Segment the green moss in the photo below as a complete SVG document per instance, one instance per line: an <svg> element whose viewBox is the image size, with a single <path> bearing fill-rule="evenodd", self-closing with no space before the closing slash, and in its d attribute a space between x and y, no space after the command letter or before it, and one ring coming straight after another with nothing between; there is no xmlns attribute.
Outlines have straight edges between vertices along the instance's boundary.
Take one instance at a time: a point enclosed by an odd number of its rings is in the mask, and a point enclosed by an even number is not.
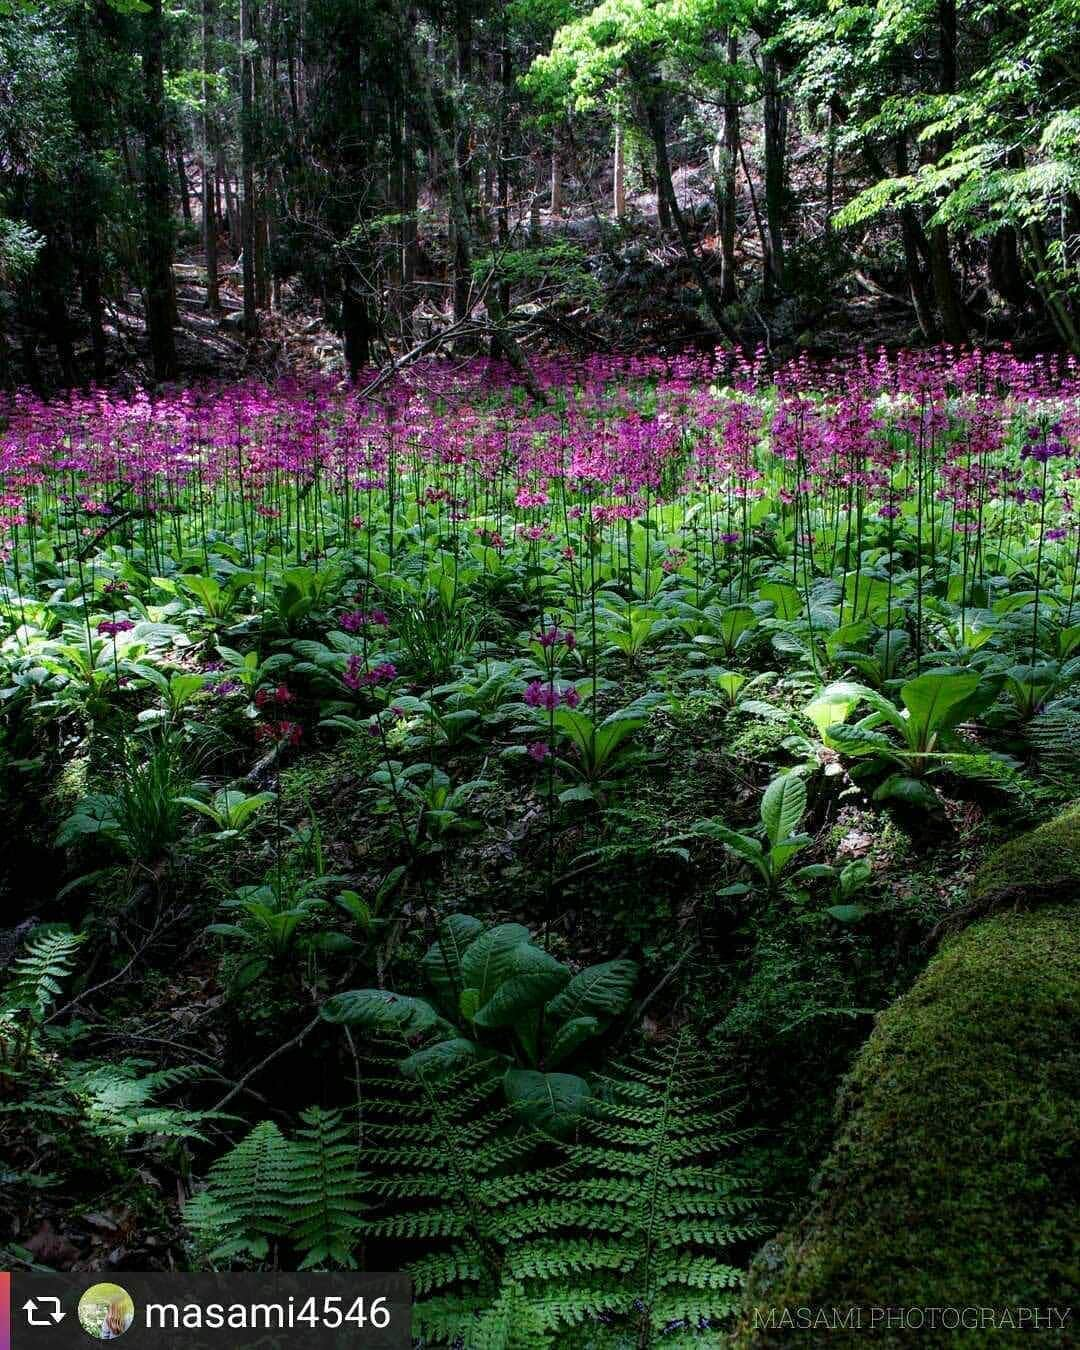
<svg viewBox="0 0 1080 1350"><path fill-rule="evenodd" d="M978 899L995 891L1014 886L1030 887L1036 900L1039 886L1050 886L1063 880L1075 880L1080 884L1080 806L1076 806L1050 822L1006 844L994 852L978 871L970 890L971 899Z"/></svg>
<svg viewBox="0 0 1080 1350"><path fill-rule="evenodd" d="M803 1223L760 1255L751 1272L747 1314L734 1342L745 1349L789 1344L798 1332L760 1327L760 1315L804 1308L1070 1306L1080 1294L1075 1241L1080 1188L1074 1161L1080 1142L1080 906L1061 904L993 916L973 925L945 945L910 992L881 1016L841 1094L839 1133ZM879 1344L969 1345L985 1339L986 1331L881 1331ZM860 1344L866 1330L828 1334L830 1345ZM1026 1333L998 1332L995 1345L1020 1344ZM1043 1332L1042 1344L1066 1344L1069 1333Z"/></svg>

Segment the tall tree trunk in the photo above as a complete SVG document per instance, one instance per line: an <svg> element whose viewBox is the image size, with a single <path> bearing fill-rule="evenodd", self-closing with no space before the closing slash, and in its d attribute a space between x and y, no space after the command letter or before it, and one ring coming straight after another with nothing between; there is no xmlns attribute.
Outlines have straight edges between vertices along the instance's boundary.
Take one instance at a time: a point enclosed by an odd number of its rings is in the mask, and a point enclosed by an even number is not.
<svg viewBox="0 0 1080 1350"><path fill-rule="evenodd" d="M991 236L989 243L988 268L991 285L1008 304L1015 306L1024 306L1029 298L1028 288L1023 277L1017 233L1013 225L1004 225Z"/></svg>
<svg viewBox="0 0 1080 1350"><path fill-rule="evenodd" d="M241 64L240 69L241 105L242 207L241 230L243 293L243 328L248 337L257 336L256 277L255 264L256 242L256 207L254 177L254 142L252 72L250 49L252 29L251 16L253 0L240 0Z"/></svg>
<svg viewBox="0 0 1080 1350"><path fill-rule="evenodd" d="M719 330L734 340L736 336L726 318L718 296L709 281L691 238L674 190L666 140L666 126L662 105L663 93L658 87L646 94L645 110L654 145L658 192L658 200L666 201L670 218L674 223L684 254L693 273L705 305Z"/></svg>
<svg viewBox="0 0 1080 1350"><path fill-rule="evenodd" d="M963 343L967 337L967 327L952 271L948 228L943 223L930 228L929 236L931 276L944 335L950 343ZM955 0L938 0L938 11L941 57L940 91L947 95L954 93L956 85L956 62L957 26ZM951 138L946 135L938 138L937 153L939 160L951 147Z"/></svg>
<svg viewBox="0 0 1080 1350"><path fill-rule="evenodd" d="M462 237L460 223L455 214L453 221L454 247L454 285L453 296L455 322L463 319L468 310L472 279L467 235ZM472 79L472 17L468 8L469 0L458 0L457 15L457 80L464 91ZM471 211L472 184L470 175L468 133L465 121L454 115L455 130L453 150L455 171L465 196L466 223Z"/></svg>
<svg viewBox="0 0 1080 1350"><path fill-rule="evenodd" d="M764 292L767 300L772 300L783 287L785 270L784 225L785 221L787 109L780 87L780 73L775 53L766 50L762 55L764 143L764 184L767 255L764 261Z"/></svg>
<svg viewBox="0 0 1080 1350"><path fill-rule="evenodd" d="M174 126L173 132L174 140L174 155L181 211L184 222L192 222L191 192L184 155L182 132L180 126Z"/></svg>
<svg viewBox="0 0 1080 1350"><path fill-rule="evenodd" d="M720 300L723 305L731 305L737 299L735 248L737 220L737 173L741 139L740 118L733 73L739 57L738 37L730 33L727 40L727 63L733 77L726 82L723 112L724 122L721 162L717 181L721 254Z"/></svg>
<svg viewBox="0 0 1080 1350"><path fill-rule="evenodd" d="M563 159L561 137L557 128L553 137L551 161L551 168L550 215L553 219L562 215L563 209Z"/></svg>
<svg viewBox="0 0 1080 1350"><path fill-rule="evenodd" d="M626 215L626 172L624 124L622 114L616 114L614 129L613 173L613 213L616 220L621 220Z"/></svg>
<svg viewBox="0 0 1080 1350"><path fill-rule="evenodd" d="M82 152L75 168L75 216L73 233L78 257L82 302L89 321L94 381L103 385L107 376L107 352L104 325L104 305L102 279L102 253L100 244L101 202L95 167L98 153L105 143L106 94L99 78L93 41L99 20L94 12L88 10L81 12L76 30L77 87L81 94L71 99L72 120L79 138Z"/></svg>
<svg viewBox="0 0 1080 1350"><path fill-rule="evenodd" d="M201 16L202 70L202 139L201 166L202 182L203 242L207 281L207 309L216 314L220 308L218 275L216 190L213 149L215 140L210 77L213 71L214 0L202 0Z"/></svg>
<svg viewBox="0 0 1080 1350"><path fill-rule="evenodd" d="M257 0L252 0L249 21L253 52L251 58L252 88L252 151L253 171L257 166L258 172L254 175L255 229L255 301L257 310L271 307L268 200L268 187L264 170L263 137L263 120L266 112L263 73L263 55L266 44L262 24L262 17Z"/></svg>
<svg viewBox="0 0 1080 1350"><path fill-rule="evenodd" d="M450 207L464 261L471 274L472 260L472 230L464 184L446 132L438 115L427 66L419 60L400 8L395 5L398 35L407 55L412 84L415 90L431 141L447 167ZM493 338L536 402L545 403L546 399L514 335L509 329L498 286L493 284L486 294L486 305L494 332ZM456 130L456 109L451 104L451 136ZM478 221L482 229L487 227L487 218L481 214Z"/></svg>
<svg viewBox="0 0 1080 1350"><path fill-rule="evenodd" d="M513 64L507 25L504 17L499 62L500 86L497 180L498 205L497 216L498 242L503 251L508 250L510 238L510 153L511 101L513 89ZM503 281L500 291L500 303L508 313L511 306L511 287L509 281Z"/></svg>
<svg viewBox="0 0 1080 1350"><path fill-rule="evenodd" d="M178 372L174 330L175 298L172 269L173 255L173 225L170 207L164 81L162 0L147 0L148 6L142 18L145 136L144 194L145 206L145 261L147 281L147 321L155 379L171 379Z"/></svg>
<svg viewBox="0 0 1080 1350"><path fill-rule="evenodd" d="M836 129L837 102L834 96L829 101L827 112L826 134L827 150L825 181L825 233L831 237L833 231L833 216L835 208Z"/></svg>
<svg viewBox="0 0 1080 1350"><path fill-rule="evenodd" d="M649 102L648 122L654 143L657 163L655 182L657 201L657 211L658 227L662 233L668 233L672 229L673 219L670 203L675 197L667 148L666 110L661 96ZM661 159L665 168L667 176L667 183L661 182Z"/></svg>
<svg viewBox="0 0 1080 1350"><path fill-rule="evenodd" d="M932 340L937 334L931 295L927 282L927 270L929 259L929 246L914 206L902 205L899 212L907 284L919 329L925 339ZM894 149L897 177L906 177L909 168L906 138L901 134L895 138ZM886 177L886 167L869 154L871 170L878 179Z"/></svg>

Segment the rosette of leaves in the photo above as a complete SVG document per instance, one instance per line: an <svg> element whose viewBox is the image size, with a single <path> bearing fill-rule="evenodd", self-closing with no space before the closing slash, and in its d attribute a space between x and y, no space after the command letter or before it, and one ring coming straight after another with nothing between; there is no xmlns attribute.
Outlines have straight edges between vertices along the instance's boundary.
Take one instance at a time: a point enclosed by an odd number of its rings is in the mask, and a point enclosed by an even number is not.
<svg viewBox="0 0 1080 1350"><path fill-rule="evenodd" d="M533 941L528 928L512 922L489 927L470 915L454 914L444 919L421 964L431 997L407 996L380 989L352 990L332 997L322 1007L324 1019L375 1035L399 1037L409 1051L400 1068L409 1077L440 1077L482 1061L501 1076L506 1099L524 1123L552 1134L566 1133L590 1097L589 1082L577 1068L584 1047L597 1040L628 1007L637 975L636 962L619 958L574 972Z"/></svg>
<svg viewBox="0 0 1080 1350"><path fill-rule="evenodd" d="M959 772L994 770L989 755L973 756L957 738L957 727L985 712L997 700L1005 678L1003 674L987 674L961 667L941 667L908 680L900 687L901 708L880 692L864 685L845 681L829 685L803 711L817 727L826 746L867 762L867 777L879 768L890 772L874 791L875 800L896 800L933 809L938 806L936 795L923 779L936 769L951 767ZM869 705L871 712L852 724L847 720L859 704ZM1008 765L998 765L1003 773Z"/></svg>

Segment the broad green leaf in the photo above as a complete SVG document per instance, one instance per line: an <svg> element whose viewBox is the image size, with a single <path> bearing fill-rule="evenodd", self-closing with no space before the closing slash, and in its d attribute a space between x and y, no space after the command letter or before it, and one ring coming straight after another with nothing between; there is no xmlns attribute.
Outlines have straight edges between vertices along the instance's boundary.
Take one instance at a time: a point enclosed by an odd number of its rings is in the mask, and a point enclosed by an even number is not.
<svg viewBox="0 0 1080 1350"><path fill-rule="evenodd" d="M511 1069L503 1076L504 1093L521 1120L535 1128L558 1137L570 1131L591 1097L591 1092L586 1081L578 1076L558 1073L544 1073L533 1070Z"/></svg>
<svg viewBox="0 0 1080 1350"><path fill-rule="evenodd" d="M588 967L574 976L566 986L548 1005L547 1014L557 1021L569 1021L584 1017L601 1015L609 1018L620 1015L629 1004L638 974L638 964L628 959L616 959Z"/></svg>
<svg viewBox="0 0 1080 1350"><path fill-rule="evenodd" d="M759 588L758 595L763 600L771 601L777 618L787 621L794 619L801 612L803 601L798 589L790 583L780 582L768 582Z"/></svg>
<svg viewBox="0 0 1080 1350"><path fill-rule="evenodd" d="M450 1012L457 1011L459 996L465 984L462 975L462 959L467 948L483 931L485 925L477 918L464 914L453 914L444 918L437 927L435 942L430 946L421 963L422 972L444 1010Z"/></svg>
<svg viewBox="0 0 1080 1350"><path fill-rule="evenodd" d="M828 907L824 912L838 921L844 923L855 923L869 912L864 906L856 904L845 904Z"/></svg>
<svg viewBox="0 0 1080 1350"><path fill-rule="evenodd" d="M909 775L894 773L881 783L873 793L873 800L878 801L897 800L909 805L932 810L939 810L941 805L939 799L930 787L922 781Z"/></svg>
<svg viewBox="0 0 1080 1350"><path fill-rule="evenodd" d="M927 672L905 683L900 689L901 699L911 715L906 731L912 749L929 749L932 739L959 719L960 710L979 687L981 677L978 672L947 668Z"/></svg>
<svg viewBox="0 0 1080 1350"><path fill-rule="evenodd" d="M408 1036L434 1030L453 1030L429 1003L424 1000L379 989L364 989L344 992L330 998L322 1005L321 1016L327 1022L346 1025L374 1033L396 1032Z"/></svg>
<svg viewBox="0 0 1080 1350"><path fill-rule="evenodd" d="M483 1059L494 1058L494 1052L487 1050L474 1041L459 1037L454 1037L437 1043L414 1053L402 1060L399 1066L401 1072L407 1077L413 1078L434 1077L455 1073Z"/></svg>
<svg viewBox="0 0 1080 1350"><path fill-rule="evenodd" d="M507 966L507 974L488 1000L481 1005L473 1019L476 1025L485 1028L513 1027L531 1011L537 1011L570 981L570 969L542 949L530 943L522 943L511 953Z"/></svg>
<svg viewBox="0 0 1080 1350"><path fill-rule="evenodd" d="M774 779L767 787L760 806L761 819L771 844L776 845L794 834L806 810L807 796L806 785L802 778L793 772Z"/></svg>
<svg viewBox="0 0 1080 1350"><path fill-rule="evenodd" d="M596 1016L580 1016L563 1023L555 1032L545 1056L545 1062L552 1069L561 1064L573 1054L582 1043L600 1034L604 1026Z"/></svg>
<svg viewBox="0 0 1080 1350"><path fill-rule="evenodd" d="M528 929L519 924L508 923L486 929L470 942L461 957L461 975L464 986L478 990L480 1005L486 1003L498 986L507 975L512 964L511 954L520 944L529 942L531 936Z"/></svg>

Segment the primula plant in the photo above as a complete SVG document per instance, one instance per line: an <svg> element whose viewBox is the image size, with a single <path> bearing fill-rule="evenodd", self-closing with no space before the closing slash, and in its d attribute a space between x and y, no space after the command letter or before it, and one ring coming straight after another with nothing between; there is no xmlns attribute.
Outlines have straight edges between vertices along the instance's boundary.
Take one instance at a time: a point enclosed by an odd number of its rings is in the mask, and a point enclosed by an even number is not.
<svg viewBox="0 0 1080 1350"><path fill-rule="evenodd" d="M338 994L322 1005L323 1019L371 1034L395 1035L407 1049L418 1040L424 1043L401 1060L400 1069L405 1075L437 1079L480 1060L501 1077L505 1098L522 1121L559 1135L569 1129L591 1095L588 1078L570 1071L587 1053L587 1049L628 1007L637 977L637 964L624 958L590 966L576 972L534 943L527 927L512 923L488 927L472 916L460 914L444 919L420 966L432 993L428 999L369 988Z"/></svg>

